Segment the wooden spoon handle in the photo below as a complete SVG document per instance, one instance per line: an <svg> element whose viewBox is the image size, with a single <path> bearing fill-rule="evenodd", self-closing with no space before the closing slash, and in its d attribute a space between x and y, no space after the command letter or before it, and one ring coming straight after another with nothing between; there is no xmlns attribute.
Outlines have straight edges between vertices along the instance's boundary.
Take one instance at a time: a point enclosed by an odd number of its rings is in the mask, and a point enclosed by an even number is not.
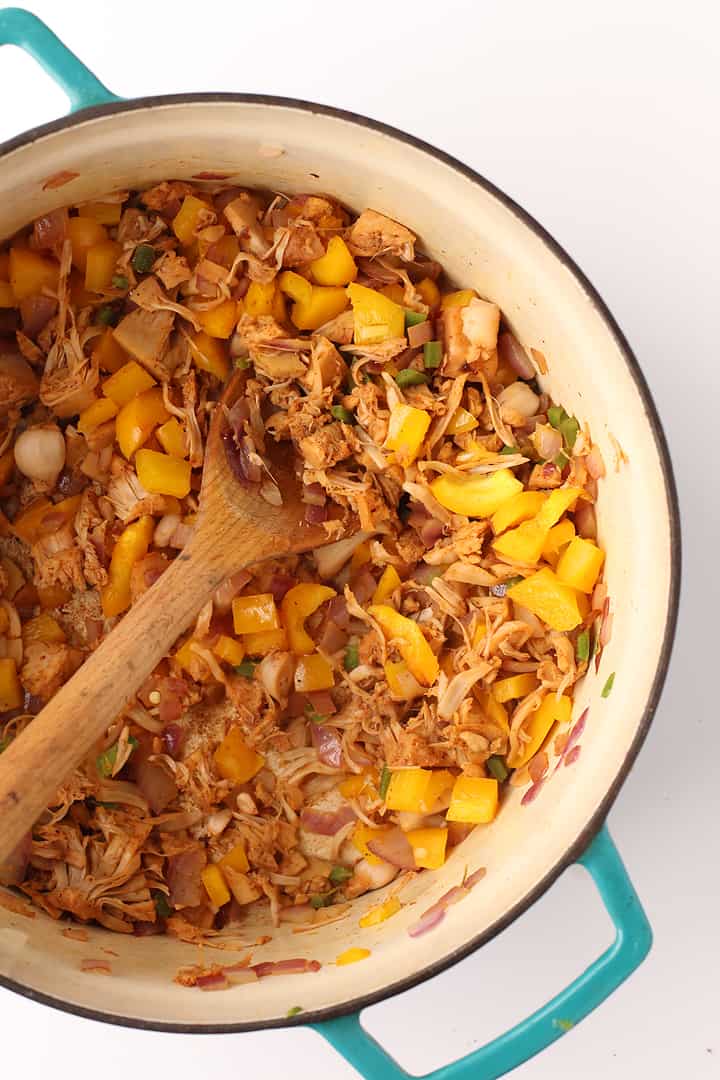
<svg viewBox="0 0 720 1080"><path fill-rule="evenodd" d="M180 634L190 625L201 607L228 575L243 566L243 545L228 543L221 528L199 532L159 579L132 608L76 673L0 757L0 866L12 852L58 790L137 691Z"/></svg>

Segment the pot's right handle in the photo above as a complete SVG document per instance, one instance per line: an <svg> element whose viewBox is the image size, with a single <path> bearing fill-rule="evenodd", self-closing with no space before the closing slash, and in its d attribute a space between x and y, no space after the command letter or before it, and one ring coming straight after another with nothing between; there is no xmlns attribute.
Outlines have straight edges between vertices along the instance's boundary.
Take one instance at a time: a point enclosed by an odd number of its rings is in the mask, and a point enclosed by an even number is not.
<svg viewBox="0 0 720 1080"><path fill-rule="evenodd" d="M652 941L651 928L619 854L607 830L604 826L579 860L589 872L614 923L616 934L613 944L576 979L551 1001L504 1034L460 1060L424 1075L420 1080L493 1080L521 1064L562 1036L599 1005L638 967L649 951ZM361 1026L359 1012L313 1025L360 1074L370 1080L417 1080L400 1067Z"/></svg>
<svg viewBox="0 0 720 1080"><path fill-rule="evenodd" d="M70 102L71 112L88 107L123 100L106 88L88 68L72 53L46 24L29 11L18 8L0 8L0 45L9 44L17 46L29 53L65 92Z"/></svg>

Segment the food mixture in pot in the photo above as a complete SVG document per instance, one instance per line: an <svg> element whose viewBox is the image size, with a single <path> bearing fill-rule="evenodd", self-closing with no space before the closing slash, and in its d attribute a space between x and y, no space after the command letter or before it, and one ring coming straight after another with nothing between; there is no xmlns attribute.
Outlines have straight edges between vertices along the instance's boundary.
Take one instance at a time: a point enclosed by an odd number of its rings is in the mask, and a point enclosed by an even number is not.
<svg viewBox="0 0 720 1080"><path fill-rule="evenodd" d="M53 211L11 239L0 252L0 749L14 739L169 565L193 533L209 421L232 368L245 371L245 394L228 414L227 455L238 480L276 506L283 499L266 456L269 445L284 442L294 455L309 523L325 524L328 547L239 571L223 585L56 797L0 874L54 918L68 914L125 933L169 932L189 940L242 921L261 904L274 921L308 922L405 872L437 869L471 830L493 821L508 785L528 783L546 744L569 727L575 685L604 641L595 624L606 605L594 507L603 462L586 429L540 389L545 357L519 345L493 302L450 284L407 227L370 208L353 214L331 197L264 195L210 180L192 184L175 180ZM341 514L355 513L361 532L338 540Z"/></svg>

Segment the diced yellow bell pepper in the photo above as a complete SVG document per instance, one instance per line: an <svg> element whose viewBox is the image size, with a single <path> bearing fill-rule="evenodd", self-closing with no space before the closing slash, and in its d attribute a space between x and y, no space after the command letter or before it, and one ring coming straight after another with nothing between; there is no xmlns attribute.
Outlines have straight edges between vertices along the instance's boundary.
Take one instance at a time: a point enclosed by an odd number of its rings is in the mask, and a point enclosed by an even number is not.
<svg viewBox="0 0 720 1080"><path fill-rule="evenodd" d="M112 419L118 414L118 406L111 398L103 397L96 400L78 416L77 430L82 434L86 434L94 430L101 425Z"/></svg>
<svg viewBox="0 0 720 1080"><path fill-rule="evenodd" d="M13 658L0 658L0 713L20 708L22 707L24 699L23 689L17 673L16 663Z"/></svg>
<svg viewBox="0 0 720 1080"><path fill-rule="evenodd" d="M387 661L384 666L385 676L391 696L395 700L410 701L423 695L425 690L410 671L405 661L401 660L397 662Z"/></svg>
<svg viewBox="0 0 720 1080"><path fill-rule="evenodd" d="M213 756L216 767L222 777L239 784L247 782L258 773L265 763L265 758L247 745L239 726L232 726L215 752Z"/></svg>
<svg viewBox="0 0 720 1080"><path fill-rule="evenodd" d="M336 235L329 240L326 253L310 264L311 272L316 283L323 286L346 286L357 278L357 266L345 242L341 237Z"/></svg>
<svg viewBox="0 0 720 1080"><path fill-rule="evenodd" d="M455 411L446 429L446 434L451 435L464 434L473 430L478 427L480 421L467 410L462 407L458 407Z"/></svg>
<svg viewBox="0 0 720 1080"><path fill-rule="evenodd" d="M189 462L167 454L143 448L137 451L135 461L138 478L148 492L176 497L181 499L189 494L191 487L191 466Z"/></svg>
<svg viewBox="0 0 720 1080"><path fill-rule="evenodd" d="M64 587L57 585L50 585L46 586L38 586L37 590L39 603L43 609L48 610L63 606L68 603L72 596L72 592Z"/></svg>
<svg viewBox="0 0 720 1080"><path fill-rule="evenodd" d="M352 556L350 565L353 572L359 569L364 565L368 564L371 560L371 554L369 541L365 540L355 550Z"/></svg>
<svg viewBox="0 0 720 1080"><path fill-rule="evenodd" d="M402 906L397 896L392 896L380 904L373 906L359 921L360 928L368 928L379 924L385 921L401 910Z"/></svg>
<svg viewBox="0 0 720 1080"><path fill-rule="evenodd" d="M57 289L59 278L59 264L53 260L44 257L29 249L12 247L10 251L9 260L9 279L16 304L30 296L41 293L44 287L52 291Z"/></svg>
<svg viewBox="0 0 720 1080"><path fill-rule="evenodd" d="M78 208L84 218L89 218L103 225L115 225L119 224L121 217L123 208L121 203L117 202L112 203L96 202L87 203Z"/></svg>
<svg viewBox="0 0 720 1080"><path fill-rule="evenodd" d="M387 640L395 643L412 674L425 687L431 686L436 681L439 671L438 661L420 627L415 621L400 614L389 605L370 605L368 612L378 622Z"/></svg>
<svg viewBox="0 0 720 1080"><path fill-rule="evenodd" d="M85 287L89 292L99 293L111 288L112 280L117 262L123 250L122 245L112 240L106 240L89 248L86 254Z"/></svg>
<svg viewBox="0 0 720 1080"><path fill-rule="evenodd" d="M238 872L243 873L248 872L249 866L245 846L242 842L236 845L221 858L218 865L223 869L229 868Z"/></svg>
<svg viewBox="0 0 720 1080"><path fill-rule="evenodd" d="M287 631L291 649L297 656L314 652L316 645L305 629L304 621L325 602L336 595L336 591L328 586L304 583L293 587L284 596L281 606L284 625Z"/></svg>
<svg viewBox="0 0 720 1080"><path fill-rule="evenodd" d="M504 733L508 733L510 727L506 709L497 699L491 691L483 691L478 695L480 706L489 719L501 729Z"/></svg>
<svg viewBox="0 0 720 1080"><path fill-rule="evenodd" d="M570 542L561 555L557 564L556 573L558 578L566 584L584 593L591 593L599 576L606 554L592 541L576 536Z"/></svg>
<svg viewBox="0 0 720 1080"><path fill-rule="evenodd" d="M512 527L537 515L547 498L545 492L523 491L506 502L492 517L492 526L495 533L497 535Z"/></svg>
<svg viewBox="0 0 720 1080"><path fill-rule="evenodd" d="M448 828L436 827L412 829L405 834L412 848L417 868L438 869L445 863Z"/></svg>
<svg viewBox="0 0 720 1080"><path fill-rule="evenodd" d="M185 444L184 430L182 426L176 418L172 417L158 428L155 434L160 444L167 453L174 457L183 458L187 457L187 450Z"/></svg>
<svg viewBox="0 0 720 1080"><path fill-rule="evenodd" d="M305 330L316 330L325 323L333 319L346 309L348 302L345 289L338 287L328 287L313 285L309 302L297 302L293 304L291 311L291 320L298 329Z"/></svg>
<svg viewBox="0 0 720 1080"><path fill-rule="evenodd" d="M97 294L93 293L86 289L84 281L84 273L74 268L70 271L69 280L69 295L70 303L76 310L97 302L98 298Z"/></svg>
<svg viewBox="0 0 720 1080"><path fill-rule="evenodd" d="M120 407L125 405L136 396L150 389L155 383L154 378L139 364L134 360L130 360L104 381L101 386L102 392Z"/></svg>
<svg viewBox="0 0 720 1080"><path fill-rule="evenodd" d="M192 195L184 197L183 203L178 213L173 220L172 227L175 234L184 246L190 246L196 239L196 231L200 218L208 209L207 203Z"/></svg>
<svg viewBox="0 0 720 1080"><path fill-rule="evenodd" d="M390 450L395 451L397 462L404 467L409 466L417 458L431 421L430 413L406 404L398 403L391 410L385 447Z"/></svg>
<svg viewBox="0 0 720 1080"><path fill-rule="evenodd" d="M234 598L232 602L233 621L235 633L241 635L280 629L281 624L273 595L268 593L243 596Z"/></svg>
<svg viewBox="0 0 720 1080"><path fill-rule="evenodd" d="M529 736L529 742L520 744L516 752L508 754L507 763L510 768L517 769L525 765L540 748L551 729L555 723L562 724L567 723L570 719L572 708L572 700L563 694L558 701L554 692L548 694L543 700L539 707L523 725L523 732Z"/></svg>
<svg viewBox="0 0 720 1080"><path fill-rule="evenodd" d="M12 526L14 533L29 544L35 543L39 536L49 529L49 524L46 519L52 518L54 527L58 528L62 521L60 514L69 524L73 521L81 502L82 495L78 495L69 497L54 504L44 497L33 501L17 515Z"/></svg>
<svg viewBox="0 0 720 1080"><path fill-rule="evenodd" d="M204 659L197 653L193 647L194 642L191 637L176 651L173 658L177 665L184 669L193 680L199 682L208 682L212 680L212 675Z"/></svg>
<svg viewBox="0 0 720 1080"><path fill-rule="evenodd" d="M155 524L154 519L147 515L126 527L113 548L108 574L109 581L101 590L101 597L103 613L107 618L120 614L128 608L131 602L130 581L133 566L137 561L145 556L152 540Z"/></svg>
<svg viewBox="0 0 720 1080"><path fill-rule="evenodd" d="M67 229L67 235L70 240L72 249L72 264L85 274L88 253L91 248L108 240L108 233L104 226L92 218L81 216L69 218Z"/></svg>
<svg viewBox="0 0 720 1080"><path fill-rule="evenodd" d="M208 372L216 377L221 381L225 381L229 377L230 369L227 348L220 339L229 335L220 335L212 336L209 332L201 331L196 333L189 340L190 351L194 363L197 368ZM235 301L229 301L234 305Z"/></svg>
<svg viewBox="0 0 720 1080"><path fill-rule="evenodd" d="M354 344L374 344L389 338L403 337L405 332L405 316L403 307L379 292L361 285L351 284L346 288L353 307L354 321Z"/></svg>
<svg viewBox="0 0 720 1080"><path fill-rule="evenodd" d="M470 777L462 775L456 779L446 817L447 821L451 821L478 824L491 822L496 815L498 807L498 780L489 778Z"/></svg>
<svg viewBox="0 0 720 1080"><path fill-rule="evenodd" d="M253 280L250 285L244 298L245 312L249 315L256 317L264 315L268 316L272 314L273 301L276 288L275 281L264 284Z"/></svg>
<svg viewBox="0 0 720 1080"><path fill-rule="evenodd" d="M63 643L67 640L64 630L53 616L45 611L30 619L22 625L22 637L25 645L32 642L53 643Z"/></svg>
<svg viewBox="0 0 720 1080"><path fill-rule="evenodd" d="M455 775L447 769L432 770L431 778L422 801L419 812L424 813L430 813L437 812L439 802L447 798L454 784Z"/></svg>
<svg viewBox="0 0 720 1080"><path fill-rule="evenodd" d="M491 692L492 696L498 703L503 704L510 700L522 698L536 689L539 684L535 675L531 673L523 673L496 681L492 686Z"/></svg>
<svg viewBox="0 0 720 1080"><path fill-rule="evenodd" d="M4 281L0 281L0 308L7 309L13 308L17 306L17 302L12 287L9 282Z"/></svg>
<svg viewBox="0 0 720 1080"><path fill-rule="evenodd" d="M124 365L130 361L130 357L115 339L111 327L106 327L101 336L95 339L96 343L93 348L93 356L96 360L101 370L114 373L121 369Z"/></svg>
<svg viewBox="0 0 720 1080"><path fill-rule="evenodd" d="M445 474L436 478L430 486L431 493L445 508L455 513L484 518L492 516L504 503L522 490L522 484L509 469L500 469L490 474L464 475Z"/></svg>
<svg viewBox="0 0 720 1080"><path fill-rule="evenodd" d="M372 603L377 604L384 603L402 583L401 579L394 566L388 564L382 574L374 593L372 597Z"/></svg>
<svg viewBox="0 0 720 1080"><path fill-rule="evenodd" d="M276 651L286 651L288 647L287 632L281 628L274 630L261 631L244 635L243 639L246 655L253 656L264 656Z"/></svg>
<svg viewBox="0 0 720 1080"><path fill-rule="evenodd" d="M213 261L229 269L232 265L240 250L238 238L234 235L226 234L213 244Z"/></svg>
<svg viewBox="0 0 720 1080"><path fill-rule="evenodd" d="M572 539L575 535L575 528L573 523L568 519L564 519L550 529L545 542L543 546L542 555L553 567L555 567L563 549Z"/></svg>
<svg viewBox="0 0 720 1080"><path fill-rule="evenodd" d="M226 635L221 635L213 647L212 651L221 660L233 666L236 666L242 663L245 653L243 644L239 641Z"/></svg>
<svg viewBox="0 0 720 1080"><path fill-rule="evenodd" d="M337 966L342 966L361 961L365 959L371 955L371 950L360 947L351 947L346 950L337 956L335 962Z"/></svg>
<svg viewBox="0 0 720 1080"><path fill-rule="evenodd" d="M273 298L272 309L272 316L278 324L282 326L286 324L288 320L287 314L286 297L279 288L276 288ZM242 313L238 310L238 319Z"/></svg>
<svg viewBox="0 0 720 1080"><path fill-rule="evenodd" d="M231 900L231 894L228 888L220 868L217 864L210 864L201 871L201 878L208 896L212 904L216 908L220 908L226 904Z"/></svg>
<svg viewBox="0 0 720 1080"><path fill-rule="evenodd" d="M216 339L228 339L234 332L238 320L236 300L228 299L209 310L195 312L196 317L208 337ZM197 360L193 352L193 358Z"/></svg>
<svg viewBox="0 0 720 1080"><path fill-rule="evenodd" d="M425 303L432 309L438 306L440 302L440 292L435 282L429 278L424 278L415 285L415 289L420 295Z"/></svg>
<svg viewBox="0 0 720 1080"><path fill-rule="evenodd" d="M570 631L583 620L578 605L578 595L575 590L561 582L550 568L544 568L508 589L507 596L527 608L553 629L560 631Z"/></svg>
<svg viewBox="0 0 720 1080"><path fill-rule="evenodd" d="M431 770L415 767L393 771L386 794L385 804L388 810L420 813L425 812L428 791L433 775Z"/></svg>
<svg viewBox="0 0 720 1080"><path fill-rule="evenodd" d="M384 286L378 291L397 304L404 307L404 290L403 286L396 282Z"/></svg>
<svg viewBox="0 0 720 1080"><path fill-rule="evenodd" d="M444 309L450 307L463 307L468 306L477 295L475 291L471 289L464 289L444 295L441 299L441 307Z"/></svg>
<svg viewBox="0 0 720 1080"><path fill-rule="evenodd" d="M156 427L169 419L169 414L164 406L162 390L158 387L154 387L136 396L123 406L116 418L116 437L121 451L128 460L146 442Z"/></svg>
<svg viewBox="0 0 720 1080"><path fill-rule="evenodd" d="M583 489L575 487L554 489L548 496L537 515L538 523L548 530L558 522L563 515L583 493Z"/></svg>
<svg viewBox="0 0 720 1080"><path fill-rule="evenodd" d="M371 865L380 865L383 861L381 858L373 854L368 847L368 843L377 838L383 831L387 831L387 827L382 826L377 829L372 829L361 821L357 821L350 838L355 847L360 851L364 859Z"/></svg>
<svg viewBox="0 0 720 1080"><path fill-rule="evenodd" d="M303 693L308 693L332 688L335 684L334 675L332 667L326 659L317 652L300 658L295 669L294 683L296 691Z"/></svg>
<svg viewBox="0 0 720 1080"><path fill-rule="evenodd" d="M362 773L352 775L338 785L338 789L343 796L348 799L355 798L364 792L373 797L377 797L376 791L373 796L373 790L377 785L378 776L375 770L364 769Z"/></svg>
<svg viewBox="0 0 720 1080"><path fill-rule="evenodd" d="M288 270L281 273L277 279L280 290L296 302L303 304L309 304L312 296L312 285L308 279L293 271Z"/></svg>
<svg viewBox="0 0 720 1080"><path fill-rule="evenodd" d="M516 562L531 565L537 563L541 556L542 548L546 539L548 530L540 525L536 517L528 521L523 522L518 526L505 532L493 541L493 546L496 552Z"/></svg>

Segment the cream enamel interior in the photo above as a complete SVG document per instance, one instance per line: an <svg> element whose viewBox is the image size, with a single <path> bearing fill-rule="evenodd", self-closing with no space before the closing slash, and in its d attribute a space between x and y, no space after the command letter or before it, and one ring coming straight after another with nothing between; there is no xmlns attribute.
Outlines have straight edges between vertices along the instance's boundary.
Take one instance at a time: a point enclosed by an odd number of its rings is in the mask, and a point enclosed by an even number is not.
<svg viewBox="0 0 720 1080"><path fill-rule="evenodd" d="M521 806L522 791L513 788L493 826L478 828L438 872L425 872L399 895L406 905L395 917L370 930L357 927L361 912L382 899L378 892L362 898L343 920L308 934L251 926L242 937L250 943L262 933L272 933L272 942L252 949L254 961L302 956L320 960L325 966L315 975L275 977L213 995L181 988L172 981L177 967L195 962L235 963L243 953L196 947L165 938L128 938L90 927L86 944L64 937L60 925L37 911L32 920L0 908L0 976L76 1007L145 1022L203 1025L258 1023L283 1017L296 1002L307 1011L335 1006L382 990L445 958L498 922L541 882L582 833L621 770L643 718L661 654L671 597L671 518L659 455L644 404L620 347L584 287L540 236L499 199L450 165L391 135L342 118L280 104L269 106L240 100L160 104L85 120L6 153L0 169L0 236L5 237L46 209L171 177L186 178L205 170L224 170L244 184L288 192L331 191L356 210L368 205L394 216L418 232L424 249L439 259L456 281L498 302L521 341L545 353L550 373L542 381L554 397L591 429L609 467L599 500L600 537L607 549L607 578L614 616L613 636L599 670L580 687L573 717L590 708L579 761L558 771L531 805ZM431 933L411 941L406 930L443 892L482 865L488 875ZM371 949L371 957L353 966L335 967L334 957L353 944ZM84 958L102 958L112 964L112 978L100 978L79 971ZM43 191L43 181L64 169L80 175L60 189ZM611 672L618 671L611 697L602 700L599 692ZM616 439L628 458L616 471Z"/></svg>

